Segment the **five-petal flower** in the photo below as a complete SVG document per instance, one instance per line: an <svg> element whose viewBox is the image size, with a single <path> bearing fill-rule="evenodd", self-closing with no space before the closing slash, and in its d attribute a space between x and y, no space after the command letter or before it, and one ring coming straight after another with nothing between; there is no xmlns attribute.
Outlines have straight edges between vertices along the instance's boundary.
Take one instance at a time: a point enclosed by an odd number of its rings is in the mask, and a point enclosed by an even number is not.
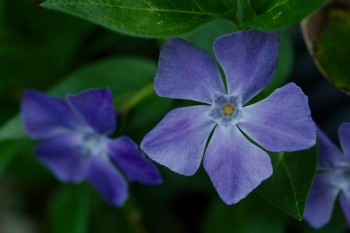
<svg viewBox="0 0 350 233"><path fill-rule="evenodd" d="M318 147L318 156L319 154L318 169L319 173L317 174L311 187L307 203L305 208L304 215L305 220L312 226L316 228L320 228L330 221L335 200L340 192L340 203L344 214L348 224L350 227L350 123L344 123L340 125L338 133L343 155L337 146L331 142L327 136L320 130L318 130L318 136L319 140Z"/></svg>
<svg viewBox="0 0 350 233"><path fill-rule="evenodd" d="M153 130L146 135L141 144L142 150L153 160L182 175L193 175L199 167L204 153L204 167L220 196L226 204L233 204L245 197L264 180L272 175L272 167L268 154L246 138L242 131L258 144L266 149L274 152L299 150L309 148L315 144L316 132L315 126L311 118L307 98L298 86L292 83L276 90L267 98L257 103L245 106L251 99L267 86L276 71L278 60L279 37L277 32L266 33L253 30L249 30L222 36L216 39L213 45L214 52L226 76L226 88L222 81L219 70L215 62L208 53L196 47L181 39L169 39L161 49L159 66L154 85L156 93L160 96L171 98L194 100L206 104L196 106L179 108L171 111L164 118Z"/></svg>
<svg viewBox="0 0 350 233"><path fill-rule="evenodd" d="M26 131L32 138L45 140L35 149L39 160L51 170L54 175L61 181L78 183L86 179L92 184L109 203L119 206L123 204L128 196L127 184L119 170L123 173L128 180L149 184L159 184L161 180L160 174L154 165L146 159L143 153L139 151L137 146L130 138L123 136L113 140L107 137L116 129L116 122L111 91L107 89L90 89L75 95L70 95L65 99L51 97L37 91L29 90L25 92L22 103L21 110L23 125Z"/></svg>

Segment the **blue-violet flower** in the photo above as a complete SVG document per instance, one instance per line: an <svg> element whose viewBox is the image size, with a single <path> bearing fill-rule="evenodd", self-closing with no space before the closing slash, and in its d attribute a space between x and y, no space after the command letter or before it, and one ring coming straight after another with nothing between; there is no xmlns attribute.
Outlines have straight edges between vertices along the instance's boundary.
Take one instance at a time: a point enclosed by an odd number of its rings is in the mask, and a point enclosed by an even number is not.
<svg viewBox="0 0 350 233"><path fill-rule="evenodd" d="M128 181L135 181L148 184L157 184L161 182L161 178L157 169L138 149L137 145L129 138L124 135L114 140L107 137L116 129L116 122L111 91L107 89L90 89L75 95L70 95L65 99L51 97L35 90L27 90L24 95L21 108L22 119L25 130L32 138L45 140L35 149L39 159L61 182L69 182L78 183L87 179L110 204L121 206L128 197L127 183L119 171L123 172Z"/></svg>
<svg viewBox="0 0 350 233"><path fill-rule="evenodd" d="M338 135L343 154L336 145L332 143L328 137L320 130L318 130L318 153L319 157L318 164L318 173L313 182L305 209L304 214L304 218L309 224L315 228L320 228L329 222L335 201L340 192L340 204L346 219L348 225L350 228L350 123L344 123L339 126Z"/></svg>
<svg viewBox="0 0 350 233"><path fill-rule="evenodd" d="M311 118L307 98L298 86L292 83L276 90L267 98L257 103L245 106L249 100L265 88L272 78L277 67L278 59L279 37L278 33L268 33L251 30L247 30L222 36L216 39L213 45L213 49L217 59L223 69L226 76L227 91L224 85L218 68L215 62L207 52L195 47L184 40L175 38L167 41L161 50L159 62L159 66L154 85L156 93L160 96L172 98L193 100L204 103L203 105L179 108L171 111L164 118L152 131L147 134L141 143L141 149L153 160L182 175L193 175L199 167L204 153L204 167L220 196L226 204L233 204L245 197L264 180L272 175L272 167L270 159L267 153L252 143L244 136L243 132L259 145L270 151L293 151L308 148L315 144L316 133L315 126ZM211 139L207 142L212 132Z"/></svg>

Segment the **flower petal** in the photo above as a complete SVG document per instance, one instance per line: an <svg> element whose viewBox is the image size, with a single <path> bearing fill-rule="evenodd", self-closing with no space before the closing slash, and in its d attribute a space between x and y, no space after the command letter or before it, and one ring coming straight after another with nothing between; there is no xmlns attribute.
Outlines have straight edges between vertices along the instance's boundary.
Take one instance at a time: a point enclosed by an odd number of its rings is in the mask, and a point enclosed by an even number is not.
<svg viewBox="0 0 350 233"><path fill-rule="evenodd" d="M85 174L87 166L87 162L84 158L83 153L83 148L79 144L79 136L72 134L58 136L43 142L37 147L36 152L38 156L40 161L54 174L57 179L63 182L73 182L77 183L81 181L85 178Z"/></svg>
<svg viewBox="0 0 350 233"><path fill-rule="evenodd" d="M66 132L72 129L74 129L84 124L72 110L68 104L64 99L52 97L38 91L31 90L27 90L24 94L21 106L21 115L24 127L26 131L32 138L41 139L52 137Z"/></svg>
<svg viewBox="0 0 350 233"><path fill-rule="evenodd" d="M350 197L347 195L343 193L342 193L340 197L340 201L341 207L343 212L348 225L350 228Z"/></svg>
<svg viewBox="0 0 350 233"><path fill-rule="evenodd" d="M89 181L98 191L110 204L118 206L122 206L126 200L128 196L128 189L127 184L124 179L118 171L113 165L107 156L92 156L90 160L90 165L87 174L87 178Z"/></svg>
<svg viewBox="0 0 350 233"><path fill-rule="evenodd" d="M344 154L349 161L350 159L350 123L344 123L340 125L339 130L339 138L342 149Z"/></svg>
<svg viewBox="0 0 350 233"><path fill-rule="evenodd" d="M147 134L141 143L142 150L153 160L167 167L175 172L185 175L193 175L199 167L204 151L206 143L210 133L216 124L208 117L209 106L195 106L193 107L188 107L175 109L168 113L163 119L152 131Z"/></svg>
<svg viewBox="0 0 350 233"><path fill-rule="evenodd" d="M107 135L113 133L116 127L116 122L114 109L113 102L113 98L110 89L107 88L103 89L91 89L87 90L75 95L68 96L68 100L71 104L81 115L86 122L98 133Z"/></svg>
<svg viewBox="0 0 350 233"><path fill-rule="evenodd" d="M272 78L277 68L278 62L279 36L277 32L264 32L253 30L248 30L225 35L220 37L215 40L213 45L213 49L216 56L225 73L227 80L228 94L233 95L237 95L241 97L242 104L244 104L266 87Z"/></svg>
<svg viewBox="0 0 350 233"><path fill-rule="evenodd" d="M318 165L319 169L330 170L335 169L339 166L345 166L347 165L345 160L338 147L332 142L330 140L324 133L323 131L318 128L317 130L318 142Z"/></svg>
<svg viewBox="0 0 350 233"><path fill-rule="evenodd" d="M333 210L334 202L340 189L335 186L331 185L330 180L335 179L332 177L333 173L322 173L317 175L312 185L308 198L304 213L304 218L309 224L315 228L320 228L329 222Z"/></svg>
<svg viewBox="0 0 350 233"><path fill-rule="evenodd" d="M181 39L171 39L166 41L161 50L159 61L159 68L156 76L154 85L156 93L160 96L181 99L187 99L207 103L212 103L212 94L216 92L225 93L225 91L220 74L215 62L208 53L200 49Z"/></svg>
<svg viewBox="0 0 350 233"><path fill-rule="evenodd" d="M237 127L227 128L221 126L217 126L207 148L204 158L204 167L212 181L219 195L226 204L234 204L244 198L264 180L272 175L272 166L269 156L262 150L248 141L242 134Z"/></svg>
<svg viewBox="0 0 350 233"><path fill-rule="evenodd" d="M162 182L160 174L156 167L146 158L142 152L138 150L138 146L129 138L125 136L122 136L115 140L109 141L108 146L110 155L113 160L117 165L124 173L129 181L135 181L148 184L158 184Z"/></svg>
<svg viewBox="0 0 350 233"><path fill-rule="evenodd" d="M314 145L316 141L316 130L314 122L312 120L307 98L300 88L293 83L290 83L276 90L267 98L257 103L243 108L243 112L242 121L238 125L244 132L256 142L266 149L274 152L287 151L294 151L308 148Z"/></svg>

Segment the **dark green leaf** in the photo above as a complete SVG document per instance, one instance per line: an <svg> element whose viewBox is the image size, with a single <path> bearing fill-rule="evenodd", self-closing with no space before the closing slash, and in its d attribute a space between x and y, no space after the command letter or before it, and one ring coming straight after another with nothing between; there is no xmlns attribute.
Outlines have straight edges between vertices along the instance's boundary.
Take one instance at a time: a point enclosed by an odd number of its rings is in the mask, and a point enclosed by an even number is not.
<svg viewBox="0 0 350 233"><path fill-rule="evenodd" d="M296 219L301 221L309 190L311 185L316 171L317 161L317 156L316 147L304 151L292 152L271 153L271 158L273 166L273 175L261 185L257 190L263 197Z"/></svg>
<svg viewBox="0 0 350 233"><path fill-rule="evenodd" d="M157 65L153 62L147 59L131 57L120 57L116 58L111 58L86 67L79 70L70 75L62 82L52 89L49 93L53 95L65 96L68 93L76 93L85 89L92 88L102 88L109 87L113 94L114 102L117 107L120 107L135 94L147 85L152 85L157 69Z"/></svg>
<svg viewBox="0 0 350 233"><path fill-rule="evenodd" d="M230 21L223 19L218 19L203 26L194 31L183 36L181 37L184 39L188 41L198 47L205 50L213 55L212 46L213 42L217 37L237 31L237 27Z"/></svg>
<svg viewBox="0 0 350 233"><path fill-rule="evenodd" d="M87 229L89 217L89 205L90 203L88 195L88 192L85 186L83 185L72 187L66 186L57 192L50 206L49 213L51 229L53 233L83 233L87 232Z"/></svg>
<svg viewBox="0 0 350 233"><path fill-rule="evenodd" d="M235 14L237 8L236 1L220 0L168 0L164 1L154 0L95 0L84 1L76 0L47 0L41 5L47 8L61 11L83 18L112 30L137 36L152 37L167 37L182 34L191 31L200 26L213 20L227 16L229 14Z"/></svg>
<svg viewBox="0 0 350 233"><path fill-rule="evenodd" d="M17 116L13 118L0 127L0 142L2 141L9 140L22 139L26 137L26 135L23 129L20 118L21 117Z"/></svg>
<svg viewBox="0 0 350 233"><path fill-rule="evenodd" d="M247 26L251 28L255 28L265 30L274 30L291 25L297 23L321 6L325 1L325 0L265 0L251 0L251 5L255 14L251 16L244 19L243 23Z"/></svg>
<svg viewBox="0 0 350 233"><path fill-rule="evenodd" d="M330 79L335 86L350 93L350 71L349 67L350 53L349 38L350 40L350 15L349 11L343 10L332 10L330 13L330 20L328 26L325 30L321 38L318 49L315 54L316 63L323 74Z"/></svg>

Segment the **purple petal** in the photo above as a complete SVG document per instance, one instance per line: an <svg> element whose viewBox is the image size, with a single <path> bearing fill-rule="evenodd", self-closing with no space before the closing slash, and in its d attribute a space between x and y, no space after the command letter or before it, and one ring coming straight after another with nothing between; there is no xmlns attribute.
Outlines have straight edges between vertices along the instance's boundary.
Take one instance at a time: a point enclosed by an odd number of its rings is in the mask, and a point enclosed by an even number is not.
<svg viewBox="0 0 350 233"><path fill-rule="evenodd" d="M85 176L87 166L87 162L84 158L83 153L83 148L80 146L79 141L80 139L78 135L71 134L65 135L58 136L43 142L37 147L36 152L38 156L40 161L53 173L58 180L65 182L73 182L77 183L83 180Z"/></svg>
<svg viewBox="0 0 350 233"><path fill-rule="evenodd" d="M128 189L127 184L124 179L113 165L107 156L92 156L91 159L89 168L87 173L87 177L90 182L106 200L108 202L113 205L122 206L128 196Z"/></svg>
<svg viewBox="0 0 350 233"><path fill-rule="evenodd" d="M68 104L64 99L52 97L40 92L32 90L27 90L24 94L21 107L21 114L24 127L27 132L32 138L41 139L56 136L76 128L84 126L84 122L80 120L76 114L72 110Z"/></svg>
<svg viewBox="0 0 350 233"><path fill-rule="evenodd" d="M329 222L333 210L334 202L339 191L339 188L330 184L332 183L330 180L334 179L332 173L322 173L317 175L312 185L308 198L304 213L304 218L309 224L315 228L320 228Z"/></svg>
<svg viewBox="0 0 350 233"><path fill-rule="evenodd" d="M242 121L238 125L244 132L256 142L266 149L274 152L287 151L294 151L308 148L314 145L316 140L316 129L311 117L307 98L300 88L293 83L290 83L276 90L267 98L255 104L243 108L243 112Z"/></svg>
<svg viewBox="0 0 350 233"><path fill-rule="evenodd" d="M339 138L342 149L344 154L349 161L350 159L350 123L344 123L340 125L339 130Z"/></svg>
<svg viewBox="0 0 350 233"><path fill-rule="evenodd" d="M92 89L84 91L76 95L72 95L68 97L68 100L72 105L81 115L86 122L98 133L107 135L113 133L116 127L116 122L114 109L113 104L113 98L110 89L106 88L104 89Z"/></svg>
<svg viewBox="0 0 350 233"><path fill-rule="evenodd" d="M147 160L142 152L138 150L138 146L129 138L125 136L122 136L115 140L111 140L108 144L109 152L113 160L117 165L124 173L130 181L135 181L148 184L158 184L162 182L160 174L156 167L148 160Z"/></svg>
<svg viewBox="0 0 350 233"><path fill-rule="evenodd" d="M338 147L332 142L330 140L318 127L317 131L318 141L318 165L319 169L323 169L328 170L334 169L340 166L346 165L346 162Z"/></svg>
<svg viewBox="0 0 350 233"><path fill-rule="evenodd" d="M193 175L199 167L209 135L216 124L208 117L209 106L195 106L193 107L188 107L175 109L168 113L164 118L152 131L147 134L141 143L142 150L153 160L161 164L178 173L185 175Z"/></svg>
<svg viewBox="0 0 350 233"><path fill-rule="evenodd" d="M160 96L181 99L187 99L207 103L212 103L212 94L216 92L225 93L225 91L220 74L215 62L208 53L200 49L181 39L169 39L163 46L160 53L159 64L159 68L155 80L155 91Z"/></svg>
<svg viewBox="0 0 350 233"><path fill-rule="evenodd" d="M213 45L213 49L217 58L225 73L227 80L228 94L241 96L242 104L244 104L266 87L272 78L277 68L278 60L279 36L277 32L262 32L254 30L248 30L234 33L222 36L215 40Z"/></svg>
<svg viewBox="0 0 350 233"><path fill-rule="evenodd" d="M343 212L348 225L350 228L350 197L344 193L342 193L340 197L340 201L341 207Z"/></svg>
<svg viewBox="0 0 350 233"><path fill-rule="evenodd" d="M219 195L226 204L234 204L244 198L264 180L272 175L272 165L269 157L265 152L249 142L235 126L231 128L225 128L221 126L217 126L211 139L204 157L204 167L212 181Z"/></svg>

